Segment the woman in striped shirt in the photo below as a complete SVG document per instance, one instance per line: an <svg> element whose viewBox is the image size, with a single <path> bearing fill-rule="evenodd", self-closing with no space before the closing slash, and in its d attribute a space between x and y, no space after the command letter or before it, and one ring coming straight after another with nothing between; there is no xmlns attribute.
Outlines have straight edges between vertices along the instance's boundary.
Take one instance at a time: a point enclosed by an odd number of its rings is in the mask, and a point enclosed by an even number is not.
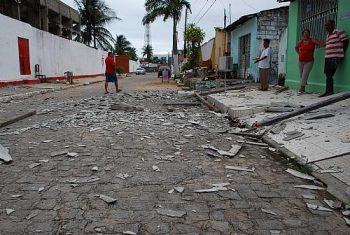
<svg viewBox="0 0 350 235"><path fill-rule="evenodd" d="M333 77L336 71L338 66L343 60L345 56L345 52L349 44L349 40L346 35L346 33L342 30L335 28L335 20L328 20L325 26L328 33L326 41L326 50L325 63L324 72L327 78L326 83L326 90L324 94L320 95L320 97L323 97L331 95L334 93L333 82Z"/></svg>

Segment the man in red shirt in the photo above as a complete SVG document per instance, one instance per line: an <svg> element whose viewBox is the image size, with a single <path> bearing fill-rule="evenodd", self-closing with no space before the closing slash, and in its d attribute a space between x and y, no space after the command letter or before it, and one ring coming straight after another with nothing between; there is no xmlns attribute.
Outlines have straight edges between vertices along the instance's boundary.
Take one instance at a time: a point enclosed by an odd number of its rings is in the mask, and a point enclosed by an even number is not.
<svg viewBox="0 0 350 235"><path fill-rule="evenodd" d="M113 52L109 52L108 55L108 56L105 60L106 67L105 78L106 76L105 89L105 94L108 94L108 83L111 82L115 83L116 91L116 92L120 92L122 90L118 89L118 81L116 73L116 65L114 60L114 56Z"/></svg>
<svg viewBox="0 0 350 235"><path fill-rule="evenodd" d="M343 30L337 29L335 27L335 20L328 20L325 26L328 33L326 41L326 48L325 65L324 72L327 78L326 83L326 90L324 94L320 95L320 97L323 97L331 95L334 93L333 86L333 77L339 65L343 60L345 56L345 52L349 44L349 40Z"/></svg>

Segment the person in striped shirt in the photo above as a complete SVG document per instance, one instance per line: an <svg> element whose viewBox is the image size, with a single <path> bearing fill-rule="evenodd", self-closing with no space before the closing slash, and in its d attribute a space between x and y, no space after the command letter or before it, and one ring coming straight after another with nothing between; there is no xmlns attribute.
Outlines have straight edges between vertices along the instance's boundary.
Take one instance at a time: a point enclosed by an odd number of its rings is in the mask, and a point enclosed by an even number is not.
<svg viewBox="0 0 350 235"><path fill-rule="evenodd" d="M328 20L325 26L328 33L326 41L326 48L325 63L324 72L327 78L326 83L326 91L319 97L323 97L331 95L334 93L333 86L333 77L339 65L343 60L345 56L345 52L349 44L349 40L346 34L343 30L337 29L335 27L335 20Z"/></svg>

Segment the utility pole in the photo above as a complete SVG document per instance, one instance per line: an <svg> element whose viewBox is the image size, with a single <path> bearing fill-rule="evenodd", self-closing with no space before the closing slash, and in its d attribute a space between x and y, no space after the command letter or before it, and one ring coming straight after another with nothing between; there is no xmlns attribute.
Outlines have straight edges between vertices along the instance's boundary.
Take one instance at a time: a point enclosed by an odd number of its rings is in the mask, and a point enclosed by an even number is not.
<svg viewBox="0 0 350 235"><path fill-rule="evenodd" d="M17 4L17 8L18 20L21 20L21 16L20 9L21 0L14 0Z"/></svg>
<svg viewBox="0 0 350 235"><path fill-rule="evenodd" d="M226 28L226 22L227 18L226 13L226 9L224 9L224 28Z"/></svg>
<svg viewBox="0 0 350 235"><path fill-rule="evenodd" d="M231 16L231 2L229 5L229 13L230 25L232 23Z"/></svg>
<svg viewBox="0 0 350 235"><path fill-rule="evenodd" d="M188 57L187 56L187 36L186 38L187 30L187 24L188 14L188 10L186 7L185 18L185 23L184 38L184 58Z"/></svg>

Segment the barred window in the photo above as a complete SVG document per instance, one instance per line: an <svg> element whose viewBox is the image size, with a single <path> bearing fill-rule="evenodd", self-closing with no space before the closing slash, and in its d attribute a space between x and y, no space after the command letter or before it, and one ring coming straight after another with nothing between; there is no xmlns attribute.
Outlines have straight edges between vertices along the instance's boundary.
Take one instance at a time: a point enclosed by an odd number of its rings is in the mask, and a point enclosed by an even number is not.
<svg viewBox="0 0 350 235"><path fill-rule="evenodd" d="M321 41L325 41L327 33L325 27L325 23L329 20L333 20L337 21L338 4L338 0L300 0L299 8L300 16L300 30L299 35L301 39L302 35L302 31L305 29L310 29L311 37Z"/></svg>

